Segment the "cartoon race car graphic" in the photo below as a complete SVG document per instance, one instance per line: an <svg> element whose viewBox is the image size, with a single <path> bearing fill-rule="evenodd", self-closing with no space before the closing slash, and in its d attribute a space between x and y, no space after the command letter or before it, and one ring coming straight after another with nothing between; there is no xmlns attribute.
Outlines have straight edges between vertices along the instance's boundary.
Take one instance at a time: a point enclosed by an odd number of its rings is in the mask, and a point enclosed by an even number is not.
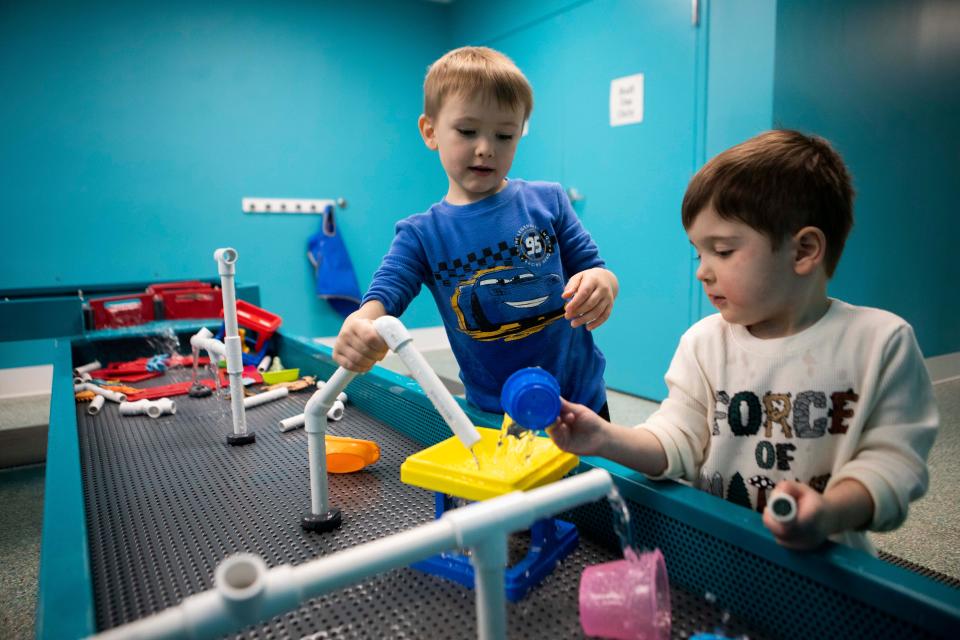
<svg viewBox="0 0 960 640"><path fill-rule="evenodd" d="M552 273L538 276L525 267L500 266L479 271L470 279L460 283L451 299L452 307L458 318L460 330L477 340L490 341L501 339L508 341L519 339L537 332L564 315L563 284L560 275Z"/></svg>

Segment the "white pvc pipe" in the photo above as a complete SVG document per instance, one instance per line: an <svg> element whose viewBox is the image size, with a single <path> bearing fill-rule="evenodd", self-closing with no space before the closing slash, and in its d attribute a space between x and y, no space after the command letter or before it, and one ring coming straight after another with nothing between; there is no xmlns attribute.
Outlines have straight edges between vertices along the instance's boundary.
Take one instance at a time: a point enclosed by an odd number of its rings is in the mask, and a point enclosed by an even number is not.
<svg viewBox="0 0 960 640"><path fill-rule="evenodd" d="M221 357L226 359L231 399L231 409L235 435L243 435L247 433L244 407L244 401L242 379L242 349L239 355L232 353L240 348L238 335L235 342L225 335L226 344L215 339L210 331L204 327L199 330L190 340L192 348L207 352L214 365ZM231 368L231 359L234 363ZM230 373L232 368L235 373Z"/></svg>
<svg viewBox="0 0 960 640"><path fill-rule="evenodd" d="M88 406L87 409L87 413L90 415L97 415L101 410L104 405L105 401L105 397L101 395L96 395Z"/></svg>
<svg viewBox="0 0 960 640"><path fill-rule="evenodd" d="M74 369L74 375L79 376L86 373L102 368L101 364L97 359L92 362L79 366Z"/></svg>
<svg viewBox="0 0 960 640"><path fill-rule="evenodd" d="M87 372L83 372L74 376L74 384L83 384L92 381L92 376Z"/></svg>
<svg viewBox="0 0 960 640"><path fill-rule="evenodd" d="M268 370L272 359L270 355L265 355L257 366L257 370L262 373Z"/></svg>
<svg viewBox="0 0 960 640"><path fill-rule="evenodd" d="M339 394L358 373L340 367L322 387L312 395L304 409L305 425L308 441L308 453L311 496L311 514L322 515L329 512L325 444L326 415L330 410Z"/></svg>
<svg viewBox="0 0 960 640"><path fill-rule="evenodd" d="M284 419L280 421L280 432L287 432L304 426L305 422L305 414L299 414ZM326 415L329 420L335 421L339 421L343 418L344 410L344 405L340 400L336 400L328 411Z"/></svg>
<svg viewBox="0 0 960 640"><path fill-rule="evenodd" d="M401 322L393 316L383 316L373 321L374 326L387 344L403 361L442 417L468 450L482 438L476 428L427 362L413 344L410 334Z"/></svg>
<svg viewBox="0 0 960 640"><path fill-rule="evenodd" d="M144 399L134 402L124 402L120 403L119 410L120 415L125 416L146 415L152 418L157 418L165 414L176 414L176 404L171 398L162 398L156 401L152 401L148 399Z"/></svg>
<svg viewBox="0 0 960 640"><path fill-rule="evenodd" d="M770 512L772 518L776 521L782 523L789 523L796 519L797 511L797 504L795 499L792 495L781 492L775 492L771 494L767 507Z"/></svg>
<svg viewBox="0 0 960 640"><path fill-rule="evenodd" d="M74 386L75 392L87 391L91 391L96 394L105 397L106 399L116 403L121 403L126 401L127 397L125 394L111 390L105 389L91 382L78 384Z"/></svg>
<svg viewBox="0 0 960 640"><path fill-rule="evenodd" d="M336 399L345 405L348 401L348 395L342 391L337 395ZM316 384L317 389L321 389L327 382L323 380L319 380Z"/></svg>
<svg viewBox="0 0 960 640"><path fill-rule="evenodd" d="M238 554L224 559L216 570L213 589L185 598L180 604L148 617L111 629L96 636L102 640L137 639L216 638L293 609L303 602L385 571L405 566L439 553L465 547L470 547L482 566L492 569L478 572L476 592L478 635L482 640L505 637L506 621L505 596L502 583L506 554L506 535L529 528L535 521L606 496L613 485L609 472L601 469L593 470L525 493L516 492L446 512L441 518L408 530L310 561L294 567L287 564L268 570L263 561L251 554Z"/></svg>
<svg viewBox="0 0 960 640"><path fill-rule="evenodd" d="M244 398L243 403L245 410L254 407L289 396L289 389L286 387L279 387L269 391L256 394L256 395Z"/></svg>

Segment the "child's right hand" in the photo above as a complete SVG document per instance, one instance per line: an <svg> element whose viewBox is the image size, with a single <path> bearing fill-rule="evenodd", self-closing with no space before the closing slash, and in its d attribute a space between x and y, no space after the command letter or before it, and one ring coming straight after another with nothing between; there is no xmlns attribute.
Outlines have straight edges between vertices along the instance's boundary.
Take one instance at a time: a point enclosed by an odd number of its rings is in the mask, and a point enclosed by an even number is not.
<svg viewBox="0 0 960 640"><path fill-rule="evenodd" d="M361 373L367 372L379 361L383 359L388 351L388 347L374 327L372 320L362 308L347 317L342 326L334 346L333 357L337 364L349 370Z"/></svg>
<svg viewBox="0 0 960 640"><path fill-rule="evenodd" d="M578 455L598 455L608 437L605 429L611 425L586 406L570 402L565 399L561 398L561 409L557 420L554 425L548 428L547 432L556 445L562 450Z"/></svg>

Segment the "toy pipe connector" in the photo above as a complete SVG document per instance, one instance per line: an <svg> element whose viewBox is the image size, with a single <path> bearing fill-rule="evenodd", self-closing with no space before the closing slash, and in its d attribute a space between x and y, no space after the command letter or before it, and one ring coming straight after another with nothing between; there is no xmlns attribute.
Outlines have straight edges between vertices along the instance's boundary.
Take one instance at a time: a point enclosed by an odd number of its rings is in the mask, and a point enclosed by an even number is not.
<svg viewBox="0 0 960 640"><path fill-rule="evenodd" d="M95 361L76 367L74 370L74 376L81 376L82 374L91 372L102 368L101 363L97 360L93 360Z"/></svg>
<svg viewBox="0 0 960 640"><path fill-rule="evenodd" d="M469 451L481 438L480 434L462 409L418 350L413 346L410 334L401 322L393 316L383 316L373 321L374 326L387 344L404 362L444 420Z"/></svg>
<svg viewBox="0 0 960 640"><path fill-rule="evenodd" d="M104 405L105 401L105 397L101 395L96 395L87 407L87 411L88 415L97 415L101 410Z"/></svg>
<svg viewBox="0 0 960 640"><path fill-rule="evenodd" d="M272 359L270 355L265 355L257 366L257 370L262 373L268 371L270 365L271 359Z"/></svg>
<svg viewBox="0 0 960 640"><path fill-rule="evenodd" d="M119 406L119 411L120 415L125 416L146 415L151 418L157 418L165 414L176 414L176 404L171 398L162 398L155 401L144 399L134 402L122 402Z"/></svg>
<svg viewBox="0 0 960 640"><path fill-rule="evenodd" d="M348 401L348 395L342 391L338 394L336 399L345 405ZM320 380L316 384L317 389L321 389L326 383L326 381Z"/></svg>
<svg viewBox="0 0 960 640"><path fill-rule="evenodd" d="M263 392L253 396L245 398L243 399L244 408L247 409L254 407L276 400L287 397L289 394L289 389L286 387L279 387L269 391Z"/></svg>
<svg viewBox="0 0 960 640"><path fill-rule="evenodd" d="M121 403L126 401L127 397L125 394L103 388L91 382L78 384L74 386L75 392L86 391L90 391L98 395L105 397L106 399L116 403Z"/></svg>
<svg viewBox="0 0 960 640"><path fill-rule="evenodd" d="M772 518L776 521L782 523L789 523L796 519L797 511L797 504L795 499L792 495L781 492L773 492L768 502L767 508L770 512Z"/></svg>
<svg viewBox="0 0 960 640"><path fill-rule="evenodd" d="M287 432L304 426L305 422L305 414L299 414L284 419L280 421L280 432ZM343 418L344 406L340 400L336 400L328 411L326 415L329 420L335 421L339 421Z"/></svg>
<svg viewBox="0 0 960 640"><path fill-rule="evenodd" d="M301 524L303 528L313 531L328 531L338 528L343 520L339 509L329 508L328 501L328 493L325 434L327 414L331 409L337 397L358 373L339 367L328 381L312 395L304 410L305 425L308 441L308 452L311 498L311 512L302 517Z"/></svg>
<svg viewBox="0 0 960 640"><path fill-rule="evenodd" d="M267 570L263 561L247 553L227 557L215 570L214 588L186 598L179 604L158 613L106 631L95 637L101 640L139 639L156 640L188 637L198 639L220 637L293 609L301 603L383 572L402 567L434 555L459 548L461 540L472 540L471 549L485 570L476 572L478 637L484 640L506 637L506 606L503 577L506 561L506 536L528 527L535 521L603 497L613 485L609 472L596 469L528 492L516 492L446 512L441 518L407 530L309 561L294 567L286 565Z"/></svg>
<svg viewBox="0 0 960 640"><path fill-rule="evenodd" d="M87 382L92 382L92 376L87 372L82 372L74 376L74 384L83 384Z"/></svg>

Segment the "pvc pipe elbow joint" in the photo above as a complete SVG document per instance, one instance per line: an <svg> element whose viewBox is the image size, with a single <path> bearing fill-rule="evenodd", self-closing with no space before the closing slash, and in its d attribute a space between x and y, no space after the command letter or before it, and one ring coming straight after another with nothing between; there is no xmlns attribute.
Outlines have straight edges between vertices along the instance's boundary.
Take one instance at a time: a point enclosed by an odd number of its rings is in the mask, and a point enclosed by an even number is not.
<svg viewBox="0 0 960 640"><path fill-rule="evenodd" d="M214 258L218 264L218 271L220 276L229 275L235 274L235 263L238 258L238 253L234 248L218 248L214 253Z"/></svg>

